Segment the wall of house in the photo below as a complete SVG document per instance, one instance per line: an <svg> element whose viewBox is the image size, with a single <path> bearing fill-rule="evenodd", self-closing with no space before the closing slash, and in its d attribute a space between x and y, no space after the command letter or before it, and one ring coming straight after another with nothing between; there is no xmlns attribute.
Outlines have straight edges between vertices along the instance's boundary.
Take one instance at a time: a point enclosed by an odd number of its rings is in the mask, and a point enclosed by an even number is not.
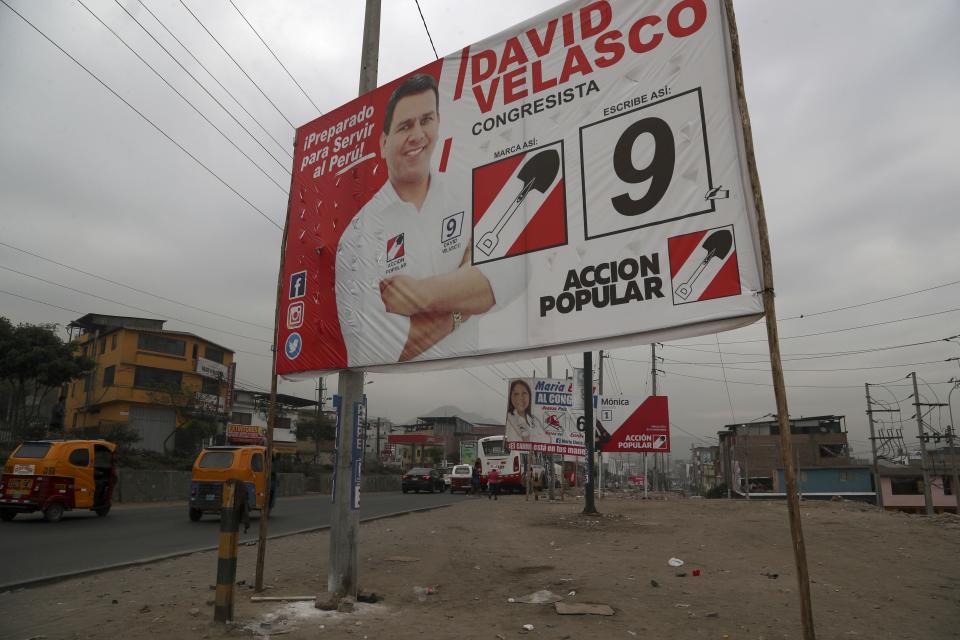
<svg viewBox="0 0 960 640"><path fill-rule="evenodd" d="M888 509L907 508L920 510L925 509L925 498L922 492L915 495L894 494L892 490L892 479L888 476L881 476L880 483L883 496L884 507ZM933 475L931 479L931 495L933 506L937 508L943 508L956 509L956 496L944 494L944 477ZM922 482L922 475L918 473L913 479Z"/></svg>
<svg viewBox="0 0 960 640"><path fill-rule="evenodd" d="M851 468L813 468L811 469L801 469L799 487L800 493L830 493L835 494L854 493L874 493L870 468L855 469ZM783 470L777 469L777 483L773 491L782 493L785 489Z"/></svg>

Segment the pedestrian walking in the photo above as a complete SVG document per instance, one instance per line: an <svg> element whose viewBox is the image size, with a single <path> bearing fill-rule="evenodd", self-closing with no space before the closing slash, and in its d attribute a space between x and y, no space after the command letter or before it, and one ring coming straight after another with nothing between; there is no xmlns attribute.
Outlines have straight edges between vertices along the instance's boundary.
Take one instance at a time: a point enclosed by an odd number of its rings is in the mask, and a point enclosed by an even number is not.
<svg viewBox="0 0 960 640"><path fill-rule="evenodd" d="M496 468L491 468L488 474L487 482L489 491L488 495L488 499L492 498L493 500L497 500L499 491L498 472Z"/></svg>

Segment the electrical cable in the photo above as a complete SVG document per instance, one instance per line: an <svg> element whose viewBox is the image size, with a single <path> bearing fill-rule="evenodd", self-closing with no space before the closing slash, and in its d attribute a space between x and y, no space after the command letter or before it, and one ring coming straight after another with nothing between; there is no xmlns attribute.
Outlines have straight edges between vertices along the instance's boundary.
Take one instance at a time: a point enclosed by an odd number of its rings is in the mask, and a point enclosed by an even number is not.
<svg viewBox="0 0 960 640"><path fill-rule="evenodd" d="M81 0L76 0L86 10L105 28L113 35L163 82L228 142L282 192L286 194L287 190L268 173L233 141L231 137L214 124L207 116L177 89L161 74L135 50L113 29L108 25Z"/></svg>
<svg viewBox="0 0 960 640"><path fill-rule="evenodd" d="M467 369L460 369L465 373L476 379L479 382L496 393L501 396L506 397L502 390L498 390L483 380Z"/></svg>
<svg viewBox="0 0 960 640"><path fill-rule="evenodd" d="M855 308L858 308L901 298L958 284L960 284L960 280L958 280L922 289L916 290L893 296L866 302L812 313L783 318L779 321L784 321L807 318Z"/></svg>
<svg viewBox="0 0 960 640"><path fill-rule="evenodd" d="M295 131L296 127L267 95L225 48L220 42L188 6L183 0L179 0L180 4L187 10L194 19L230 59L250 82L254 85L261 94L277 112L288 124Z"/></svg>
<svg viewBox="0 0 960 640"><path fill-rule="evenodd" d="M138 0L139 3L153 18L180 46L210 77L237 105L251 120L257 124L260 128L291 160L294 156L288 150L289 144L285 145L275 138L263 124L245 108L238 98L223 85L217 78L192 52L166 25L142 0Z"/></svg>
<svg viewBox="0 0 960 640"><path fill-rule="evenodd" d="M717 345L717 352L720 358L720 365L722 373L731 416L731 423L736 423L735 413L733 407L731 395L723 361L723 358L720 344L718 334L714 334Z"/></svg>
<svg viewBox="0 0 960 640"><path fill-rule="evenodd" d="M203 83L178 60L139 20L118 0L113 0L140 28L146 34L166 53L168 57L176 63L228 116L250 136L270 158L274 160L288 176L292 175L289 167L274 156L246 126L242 123L223 105L221 101L210 92ZM278 184L284 193L288 193L288 188ZM288 156L292 159L293 155L284 149Z"/></svg>
<svg viewBox="0 0 960 640"><path fill-rule="evenodd" d="M0 269L15 273L22 276L30 278L55 286L100 300L154 315L161 316L166 315L154 311L101 296L52 281L7 267L0 265ZM192 322L171 316L166 319L177 321L189 325L203 328L211 331L272 345L272 341L269 341L254 337L236 333Z"/></svg>
<svg viewBox="0 0 960 640"><path fill-rule="evenodd" d="M0 2L19 17L45 39L92 77L112 94L132 110L161 134L198 164L260 215L278 229L282 231L283 227L245 197L238 191L168 134L150 119L119 94L77 59L69 53L10 5L6 0L0 0Z"/></svg>
<svg viewBox="0 0 960 640"><path fill-rule="evenodd" d="M302 93L316 110L321 115L322 111L311 98L304 89L287 68L280 60L274 51L270 47L237 6L232 0L228 0L246 24L250 28L260 41Z"/></svg>
<svg viewBox="0 0 960 640"><path fill-rule="evenodd" d="M0 245L62 267L109 283L124 288L180 306L198 311L229 320L255 327L273 331L273 327L249 322L189 304L181 302L125 284L57 261L41 255L20 248L0 240Z"/></svg>
<svg viewBox="0 0 960 640"><path fill-rule="evenodd" d="M840 357L863 354L924 345L942 342L944 339L934 339L919 342L888 346L884 347L866 348L854 350L831 352L797 353L782 353L782 360L786 361ZM690 351L713 354L713 350L699 349L678 345L666 344L665 347ZM761 356L767 354L757 353L747 353L726 351L726 355L751 356ZM743 364L769 362L769 357L763 360L739 362L735 364Z"/></svg>
<svg viewBox="0 0 960 640"><path fill-rule="evenodd" d="M414 0L416 5L429 40L430 44L435 56L435 59L440 59L438 54L428 27L418 0Z"/></svg>
<svg viewBox="0 0 960 640"><path fill-rule="evenodd" d="M39 300L4 290L0 290L1 293L36 303L80 315L83 315L83 312Z"/></svg>

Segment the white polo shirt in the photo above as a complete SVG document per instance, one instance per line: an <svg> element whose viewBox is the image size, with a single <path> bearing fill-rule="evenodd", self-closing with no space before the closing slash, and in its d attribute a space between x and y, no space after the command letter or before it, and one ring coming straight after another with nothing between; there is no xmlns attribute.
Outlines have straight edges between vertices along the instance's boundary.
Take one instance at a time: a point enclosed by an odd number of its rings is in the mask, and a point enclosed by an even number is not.
<svg viewBox="0 0 960 640"><path fill-rule="evenodd" d="M428 194L419 212L412 204L402 201L389 181L378 192L358 213L343 234L338 245L336 264L336 295L340 327L345 341L349 367L397 362L408 337L410 322L408 317L386 312L379 290L379 282L388 276L405 275L420 279L453 271L459 268L471 240L469 194L452 195L446 188L442 176L432 172ZM470 317L457 330L414 359L424 360L476 353L478 342L478 317ZM513 298L521 288L518 278L504 277L503 272L510 266L498 265L492 269L478 265L490 281L498 307Z"/></svg>

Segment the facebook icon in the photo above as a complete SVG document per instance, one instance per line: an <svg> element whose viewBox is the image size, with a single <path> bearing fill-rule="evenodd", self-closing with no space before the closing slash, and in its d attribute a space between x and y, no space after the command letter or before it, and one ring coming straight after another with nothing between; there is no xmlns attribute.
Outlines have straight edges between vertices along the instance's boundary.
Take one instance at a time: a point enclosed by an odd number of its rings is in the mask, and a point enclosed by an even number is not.
<svg viewBox="0 0 960 640"><path fill-rule="evenodd" d="M306 293L307 277L307 271L302 271L291 274L290 278L289 299L295 299L304 297Z"/></svg>

